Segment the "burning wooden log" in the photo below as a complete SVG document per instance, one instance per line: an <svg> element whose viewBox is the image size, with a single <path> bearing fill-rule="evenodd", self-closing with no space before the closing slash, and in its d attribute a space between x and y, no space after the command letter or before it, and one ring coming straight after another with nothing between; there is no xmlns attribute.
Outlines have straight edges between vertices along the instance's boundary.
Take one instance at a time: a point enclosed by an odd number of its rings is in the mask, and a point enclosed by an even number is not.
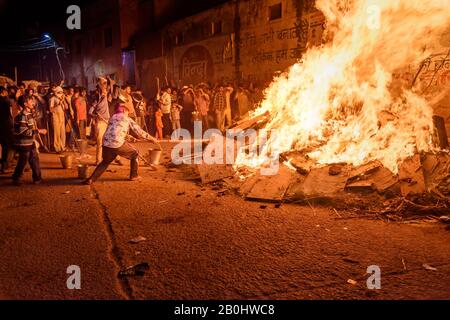
<svg viewBox="0 0 450 320"><path fill-rule="evenodd" d="M437 141L439 146L442 150L449 149L449 142L446 129L445 122L444 118L443 118L439 116L433 116L433 121L436 133Z"/></svg>
<svg viewBox="0 0 450 320"><path fill-rule="evenodd" d="M349 172L349 181L351 182L357 179L363 178L367 175L372 173L378 170L382 167L382 164L378 161L373 161L366 164L357 167L353 169Z"/></svg>
<svg viewBox="0 0 450 320"><path fill-rule="evenodd" d="M406 160L401 164L399 172L399 176L401 189L401 192L404 197L411 195L422 194L426 192L425 178L422 166L420 155L416 155L411 158Z"/></svg>
<svg viewBox="0 0 450 320"><path fill-rule="evenodd" d="M422 162L424 172L427 191L437 193L442 196L450 197L450 156L444 152L440 154L426 154Z"/></svg>
<svg viewBox="0 0 450 320"><path fill-rule="evenodd" d="M250 118L246 118L235 123L230 129L236 131L240 130L244 130L251 129L249 128L255 129L259 126L261 126L267 123L269 117L269 113L267 112L263 114L255 117Z"/></svg>
<svg viewBox="0 0 450 320"><path fill-rule="evenodd" d="M390 189L393 189L399 182L398 176L394 175L389 169L382 167L380 169L375 172L371 175L370 180L372 181L374 189L378 192L380 193L384 193Z"/></svg>
<svg viewBox="0 0 450 320"><path fill-rule="evenodd" d="M274 175L266 176L258 175L254 184L249 193L247 194L246 199L251 200L263 201L270 202L279 202L283 200L288 189L295 180L296 175L294 171L286 166L282 165L279 170L278 174Z"/></svg>
<svg viewBox="0 0 450 320"><path fill-rule="evenodd" d="M319 197L331 197L340 192L344 191L348 180L348 177L345 168L339 175L330 175L330 166L319 168L313 168L304 180L296 185L292 190L290 195L292 200L296 200L304 198Z"/></svg>
<svg viewBox="0 0 450 320"><path fill-rule="evenodd" d="M297 152L288 152L290 153L285 153L281 155L280 156L281 160L287 162L297 170L297 172L303 175L306 175L310 172L314 165L314 161L307 156L303 153Z"/></svg>

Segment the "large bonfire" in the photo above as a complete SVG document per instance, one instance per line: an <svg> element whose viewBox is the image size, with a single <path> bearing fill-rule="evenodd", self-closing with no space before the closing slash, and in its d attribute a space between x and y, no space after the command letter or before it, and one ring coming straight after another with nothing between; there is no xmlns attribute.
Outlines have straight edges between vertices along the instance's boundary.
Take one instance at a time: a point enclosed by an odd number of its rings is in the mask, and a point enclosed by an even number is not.
<svg viewBox="0 0 450 320"><path fill-rule="evenodd" d="M447 1L437 0L318 0L316 6L326 17L325 41L323 45L309 49L300 61L294 65L284 74L274 79L267 91L264 100L254 115L269 114L269 121L265 128L282 134L272 134L264 147L263 153L282 153L294 150L303 152L319 166L334 163L346 163L355 166L377 160L394 173L398 173L399 166L405 159L418 153L434 151L433 136L433 110L420 89L420 84L414 87L409 83L393 83L393 74L412 64L422 61L431 54L429 50L450 23L450 12ZM237 164L257 168L263 165L264 157L259 162L253 155L243 152L238 155Z"/></svg>

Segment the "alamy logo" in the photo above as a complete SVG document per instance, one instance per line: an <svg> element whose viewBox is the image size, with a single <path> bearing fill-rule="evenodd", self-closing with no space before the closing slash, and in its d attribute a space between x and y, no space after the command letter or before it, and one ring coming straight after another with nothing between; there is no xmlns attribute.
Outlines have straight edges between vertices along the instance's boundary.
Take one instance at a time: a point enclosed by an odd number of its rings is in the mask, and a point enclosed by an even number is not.
<svg viewBox="0 0 450 320"><path fill-rule="evenodd" d="M367 280L367 288L370 290L380 290L381 288L381 268L378 266L374 265L367 267L367 274L370 274L370 276Z"/></svg>
<svg viewBox="0 0 450 320"><path fill-rule="evenodd" d="M260 167L260 171L261 175L276 175L279 170L279 158L280 152L273 148L269 148L267 143L269 138L276 138L277 134L275 130L268 131L264 130L257 131L252 129L246 130L227 130L224 135L219 129L210 129L203 133L202 128L202 122L196 121L194 124L194 140L189 131L185 129L180 129L174 132L171 138L172 142L182 140L172 150L171 156L172 161L175 165L188 164L205 164L209 165L220 164L235 165L236 163L245 164L250 164ZM206 148L203 148L203 141L208 141L209 143Z"/></svg>
<svg viewBox="0 0 450 320"><path fill-rule="evenodd" d="M67 8L66 13L70 15L66 21L66 25L69 30L81 30L81 10L79 6L77 5L71 5Z"/></svg>
<svg viewBox="0 0 450 320"><path fill-rule="evenodd" d="M66 283L67 289L72 290L80 290L81 288L81 271L80 267L75 265L72 265L67 268L66 273L70 275L67 280Z"/></svg>
<svg viewBox="0 0 450 320"><path fill-rule="evenodd" d="M381 16L382 12L380 7L376 5L372 5L367 8L367 12L368 16L367 21L367 27L371 30L379 30L381 27Z"/></svg>

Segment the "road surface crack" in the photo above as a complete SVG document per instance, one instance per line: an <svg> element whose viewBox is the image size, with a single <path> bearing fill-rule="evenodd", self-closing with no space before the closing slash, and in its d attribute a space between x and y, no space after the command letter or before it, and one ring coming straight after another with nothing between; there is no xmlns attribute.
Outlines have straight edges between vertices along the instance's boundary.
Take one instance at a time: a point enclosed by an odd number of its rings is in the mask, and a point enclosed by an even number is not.
<svg viewBox="0 0 450 320"><path fill-rule="evenodd" d="M110 255L114 263L117 270L116 276L121 269L122 269L123 265L120 251L117 242L116 237L112 225L107 206L101 201L100 196L98 192L94 187L95 186L90 186L90 190L92 195L94 199L96 199L101 209L102 214L102 218L106 230L107 236L111 246ZM129 300L133 299L133 291L128 279L125 278L120 281L116 277L116 281L118 282L124 296Z"/></svg>

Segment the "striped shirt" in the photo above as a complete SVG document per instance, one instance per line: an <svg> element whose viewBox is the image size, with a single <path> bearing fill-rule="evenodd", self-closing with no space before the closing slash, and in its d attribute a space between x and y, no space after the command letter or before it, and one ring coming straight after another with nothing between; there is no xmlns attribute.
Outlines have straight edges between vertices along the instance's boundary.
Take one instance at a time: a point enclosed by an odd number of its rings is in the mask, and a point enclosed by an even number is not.
<svg viewBox="0 0 450 320"><path fill-rule="evenodd" d="M221 92L217 92L214 97L213 103L213 107L215 111L222 111L226 110L226 98L225 94Z"/></svg>
<svg viewBox="0 0 450 320"><path fill-rule="evenodd" d="M34 145L34 134L38 132L36 122L31 112L24 110L19 113L16 117L14 121L14 145L21 147L29 147Z"/></svg>

